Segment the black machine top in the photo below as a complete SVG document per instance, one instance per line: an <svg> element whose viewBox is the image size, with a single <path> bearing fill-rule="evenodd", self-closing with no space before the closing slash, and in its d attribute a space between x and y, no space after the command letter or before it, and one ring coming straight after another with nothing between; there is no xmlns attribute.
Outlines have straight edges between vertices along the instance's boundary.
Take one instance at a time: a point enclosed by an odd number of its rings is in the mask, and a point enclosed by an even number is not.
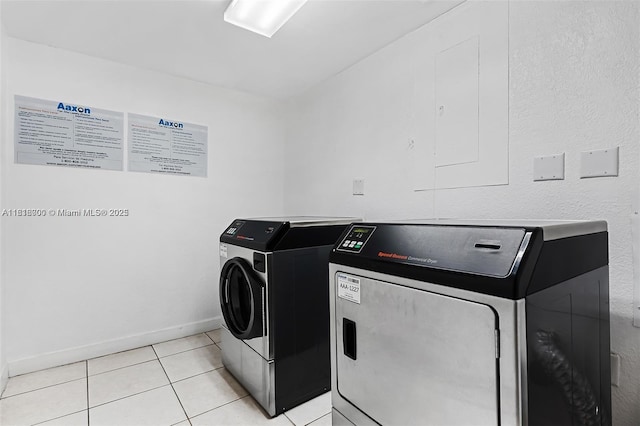
<svg viewBox="0 0 640 426"><path fill-rule="evenodd" d="M608 264L608 238L606 221L574 221L570 222L548 221L493 222L485 221L433 221L429 222L388 223L355 223L345 230L330 254L331 263L379 272L511 299L519 299L535 292Z"/></svg>
<svg viewBox="0 0 640 426"><path fill-rule="evenodd" d="M224 230L219 241L260 251L271 251L328 245L333 245L344 230L350 223L354 222L354 218L308 217L303 216L301 217L280 217L266 218L236 219Z"/></svg>

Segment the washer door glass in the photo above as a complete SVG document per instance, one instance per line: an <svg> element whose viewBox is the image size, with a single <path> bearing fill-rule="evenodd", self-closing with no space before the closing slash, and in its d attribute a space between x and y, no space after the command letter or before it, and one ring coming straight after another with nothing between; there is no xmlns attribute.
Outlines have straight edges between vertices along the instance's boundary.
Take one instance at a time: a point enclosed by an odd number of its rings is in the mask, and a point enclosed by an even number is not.
<svg viewBox="0 0 640 426"><path fill-rule="evenodd" d="M220 284L220 300L222 313L230 332L236 337L242 339L248 339L263 336L262 306L264 286L254 272L250 264L242 258L233 258L225 263L221 271Z"/></svg>

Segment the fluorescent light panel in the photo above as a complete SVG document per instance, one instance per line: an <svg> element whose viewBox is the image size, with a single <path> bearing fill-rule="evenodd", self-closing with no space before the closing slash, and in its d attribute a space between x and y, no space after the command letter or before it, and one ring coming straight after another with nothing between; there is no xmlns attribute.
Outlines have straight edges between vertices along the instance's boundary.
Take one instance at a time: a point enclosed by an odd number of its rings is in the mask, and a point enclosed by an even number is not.
<svg viewBox="0 0 640 426"><path fill-rule="evenodd" d="M270 38L277 31L305 4L307 0L233 0L224 13L224 20L229 23L257 33Z"/></svg>

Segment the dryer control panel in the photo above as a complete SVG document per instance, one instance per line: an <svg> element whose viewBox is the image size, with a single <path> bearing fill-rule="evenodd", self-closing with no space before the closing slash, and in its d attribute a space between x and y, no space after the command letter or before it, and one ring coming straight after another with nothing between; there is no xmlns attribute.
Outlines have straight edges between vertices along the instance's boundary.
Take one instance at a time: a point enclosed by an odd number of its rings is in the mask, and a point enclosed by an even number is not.
<svg viewBox="0 0 640 426"><path fill-rule="evenodd" d="M376 228L375 226L364 226L352 225L346 236L343 239L338 246L337 250L355 253L359 253L367 242L368 242Z"/></svg>
<svg viewBox="0 0 640 426"><path fill-rule="evenodd" d="M353 224L335 247L336 254L373 260L377 262L394 263L497 277L505 277L509 275L524 238L525 228L507 228L460 226L445 226L414 224Z"/></svg>
<svg viewBox="0 0 640 426"><path fill-rule="evenodd" d="M539 221L509 221L501 225L495 221L469 221L435 220L422 222L366 223L352 224L334 246L329 258L331 265L338 265L426 282L517 300L563 281L579 276L608 264L608 234L603 221Z"/></svg>

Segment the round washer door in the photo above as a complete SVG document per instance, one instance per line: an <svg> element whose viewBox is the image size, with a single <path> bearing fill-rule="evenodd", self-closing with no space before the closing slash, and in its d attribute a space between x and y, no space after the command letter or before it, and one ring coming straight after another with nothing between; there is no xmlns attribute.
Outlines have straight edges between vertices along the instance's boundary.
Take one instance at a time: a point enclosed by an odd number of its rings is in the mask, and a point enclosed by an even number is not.
<svg viewBox="0 0 640 426"><path fill-rule="evenodd" d="M264 285L254 272L252 266L244 259L236 257L229 260L223 266L220 277L220 301L222 313L229 330L234 336L240 339L248 339L263 336L262 310Z"/></svg>

